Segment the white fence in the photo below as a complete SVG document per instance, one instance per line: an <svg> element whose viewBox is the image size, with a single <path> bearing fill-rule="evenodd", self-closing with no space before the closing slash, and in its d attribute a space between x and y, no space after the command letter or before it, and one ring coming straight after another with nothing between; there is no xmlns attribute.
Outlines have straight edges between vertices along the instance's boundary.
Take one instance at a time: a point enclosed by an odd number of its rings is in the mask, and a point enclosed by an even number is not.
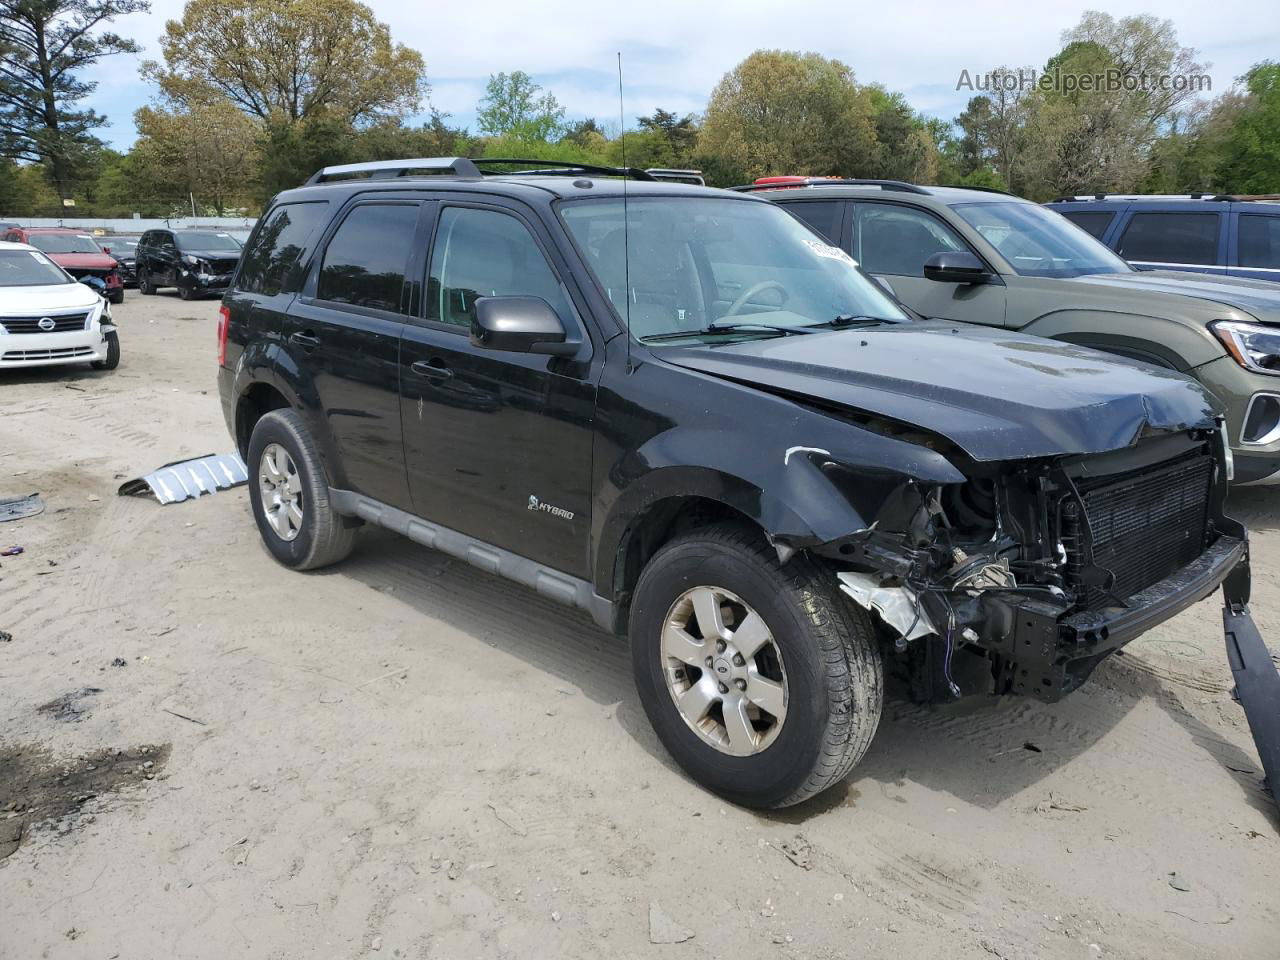
<svg viewBox="0 0 1280 960"><path fill-rule="evenodd" d="M62 227L79 230L89 233L102 232L112 234L139 234L145 230L160 228L183 229L216 229L245 239L252 228L257 218L99 218L67 217L63 218L11 218L6 222L13 222L25 227Z"/></svg>

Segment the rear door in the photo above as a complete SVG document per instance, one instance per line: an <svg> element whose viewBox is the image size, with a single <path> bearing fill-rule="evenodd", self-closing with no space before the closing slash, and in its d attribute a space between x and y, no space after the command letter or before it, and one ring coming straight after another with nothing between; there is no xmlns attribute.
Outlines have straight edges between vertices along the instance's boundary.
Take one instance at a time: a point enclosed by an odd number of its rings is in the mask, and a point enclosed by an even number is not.
<svg viewBox="0 0 1280 960"><path fill-rule="evenodd" d="M591 458L595 404L592 342L564 279L569 271L543 226L520 205L494 200L480 203L441 201L434 213L434 237L421 315L404 326L400 363L403 432L406 462L415 512L422 517L573 576L588 578L587 552L591 512ZM539 296L553 306L568 329L578 328L583 338L578 355L564 358L482 349L472 345L468 335L479 296Z"/></svg>
<svg viewBox="0 0 1280 960"><path fill-rule="evenodd" d="M400 335L407 315L413 309L414 285L406 280L420 269L425 238L420 234L422 203L414 198L381 195L376 199L357 199L342 212L323 239L302 293L288 308L282 324L283 346L299 383L311 392L303 401L314 406L323 418L339 463L334 482L404 510L410 506L404 468L398 384Z"/></svg>
<svg viewBox="0 0 1280 960"><path fill-rule="evenodd" d="M1280 281L1280 208L1274 213L1236 212L1232 214L1232 241L1229 257L1228 275L1274 281Z"/></svg>
<svg viewBox="0 0 1280 960"><path fill-rule="evenodd" d="M1139 210L1129 213L1119 227L1119 239L1113 246L1118 254L1140 270L1172 270L1220 274L1226 273L1226 217L1220 210Z"/></svg>
<svg viewBox="0 0 1280 960"><path fill-rule="evenodd" d="M153 248L153 265L152 270L154 281L162 285L172 286L177 284L178 276L178 262L179 254L173 234L168 231L157 231Z"/></svg>
<svg viewBox="0 0 1280 960"><path fill-rule="evenodd" d="M983 259L957 232L936 215L920 207L889 201L860 201L855 204L855 216L848 250L865 271L886 281L898 298L915 311L927 317L1000 326L1005 320L1006 288L1001 281L982 284L942 283L924 278L924 262L939 252L970 252Z"/></svg>

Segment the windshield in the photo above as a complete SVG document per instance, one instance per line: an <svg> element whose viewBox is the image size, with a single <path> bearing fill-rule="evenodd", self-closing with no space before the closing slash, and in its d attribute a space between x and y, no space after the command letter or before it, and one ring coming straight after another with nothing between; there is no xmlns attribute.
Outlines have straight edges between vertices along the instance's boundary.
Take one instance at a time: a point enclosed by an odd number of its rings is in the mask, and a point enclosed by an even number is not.
<svg viewBox="0 0 1280 960"><path fill-rule="evenodd" d="M1020 276L1063 278L1094 274L1132 273L1132 267L1097 240L1059 214L1035 204L1008 202L980 202L953 205L952 209L998 250Z"/></svg>
<svg viewBox="0 0 1280 960"><path fill-rule="evenodd" d="M46 234L34 233L29 235L28 242L39 249L52 254L73 253L101 254L102 250L90 235L64 234Z"/></svg>
<svg viewBox="0 0 1280 960"><path fill-rule="evenodd" d="M0 287L10 287L64 284L74 282L64 271L42 254L35 250L0 250Z"/></svg>
<svg viewBox="0 0 1280 960"><path fill-rule="evenodd" d="M624 231L624 206L621 198L572 201L560 205L561 216L621 318L629 316L632 334L639 338L671 337L687 331L692 337L712 326L766 324L771 327L802 328L851 318L903 322L908 316L840 250L828 245L783 210L770 204L723 198L640 197L628 200L627 214L628 233ZM741 330L743 336L761 335L762 330Z"/></svg>
<svg viewBox="0 0 1280 960"><path fill-rule="evenodd" d="M183 250L206 251L222 251L239 252L242 245L229 234L214 232L180 231L175 233L178 247Z"/></svg>

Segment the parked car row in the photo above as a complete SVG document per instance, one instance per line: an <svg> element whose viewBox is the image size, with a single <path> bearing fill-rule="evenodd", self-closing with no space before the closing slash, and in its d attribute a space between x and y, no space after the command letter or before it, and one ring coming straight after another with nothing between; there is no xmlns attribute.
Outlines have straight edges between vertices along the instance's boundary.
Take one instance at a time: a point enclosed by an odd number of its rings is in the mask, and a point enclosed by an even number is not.
<svg viewBox="0 0 1280 960"><path fill-rule="evenodd" d="M1239 482L1280 482L1280 287L1258 280L1166 270L1138 270L1052 209L997 192L898 183L795 178L769 178L744 189L773 198L883 282L901 302L923 316L995 326L1130 357L1193 376L1210 391L1224 413Z"/></svg>
<svg viewBox="0 0 1280 960"><path fill-rule="evenodd" d="M735 193L665 181L645 172L580 166L488 175L488 161L445 158L333 166L277 197L257 224L220 310L217 381L228 429L249 468L251 509L267 549L287 568L314 569L345 559L362 523L383 526L586 611L604 628L628 636L639 699L663 745L695 780L738 803L768 808L798 803L842 779L866 751L879 721L887 676L897 677L920 702L946 702L983 692L1060 700L1126 643L1221 587L1237 685L1252 723L1259 684L1280 683L1248 611L1247 531L1224 510L1236 449L1253 479L1277 468L1250 436L1240 399L1269 385L1273 301L1246 281L1230 290L1133 272L1118 257L1052 212L1002 195L895 184L776 182ZM1255 724L1264 766L1275 783L1280 767ZM1228 435L1208 388L1223 391L1233 434Z"/></svg>

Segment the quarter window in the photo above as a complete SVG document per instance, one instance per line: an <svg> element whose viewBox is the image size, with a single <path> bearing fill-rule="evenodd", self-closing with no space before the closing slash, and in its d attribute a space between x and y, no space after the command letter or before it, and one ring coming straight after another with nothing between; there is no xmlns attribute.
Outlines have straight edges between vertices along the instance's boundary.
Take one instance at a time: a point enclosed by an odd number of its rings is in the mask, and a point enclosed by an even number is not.
<svg viewBox="0 0 1280 960"><path fill-rule="evenodd" d="M1217 264L1219 215L1211 213L1175 213L1149 212L1134 214L1117 249L1121 256L1130 261L1204 265Z"/></svg>
<svg viewBox="0 0 1280 960"><path fill-rule="evenodd" d="M328 244L320 273L317 291L318 299L400 313L406 271L418 221L419 205L378 203L357 206L347 214Z"/></svg>
<svg viewBox="0 0 1280 960"><path fill-rule="evenodd" d="M1084 230L1097 239L1101 240L1114 217L1114 212L1096 211L1082 211L1071 213L1062 213L1065 218Z"/></svg>
<svg viewBox="0 0 1280 960"><path fill-rule="evenodd" d="M284 204L275 208L258 230L243 256L236 288L246 292L274 295L284 290L296 290L297 268L310 238L327 213L328 205L322 202Z"/></svg>
<svg viewBox="0 0 1280 960"><path fill-rule="evenodd" d="M925 212L901 205L876 203L863 205L860 215L860 245L855 257L866 271L873 274L922 277L924 264L935 253L967 250L964 242L948 227Z"/></svg>
<svg viewBox="0 0 1280 960"><path fill-rule="evenodd" d="M515 217L497 211L447 206L441 214L432 257L428 289L428 319L468 328L474 317L475 300L489 296L535 296L544 299L562 316L568 315L568 306L560 283L528 229Z"/></svg>
<svg viewBox="0 0 1280 960"><path fill-rule="evenodd" d="M1238 258L1240 266L1245 267L1280 269L1280 216L1254 215L1240 215L1238 232L1239 250Z"/></svg>

